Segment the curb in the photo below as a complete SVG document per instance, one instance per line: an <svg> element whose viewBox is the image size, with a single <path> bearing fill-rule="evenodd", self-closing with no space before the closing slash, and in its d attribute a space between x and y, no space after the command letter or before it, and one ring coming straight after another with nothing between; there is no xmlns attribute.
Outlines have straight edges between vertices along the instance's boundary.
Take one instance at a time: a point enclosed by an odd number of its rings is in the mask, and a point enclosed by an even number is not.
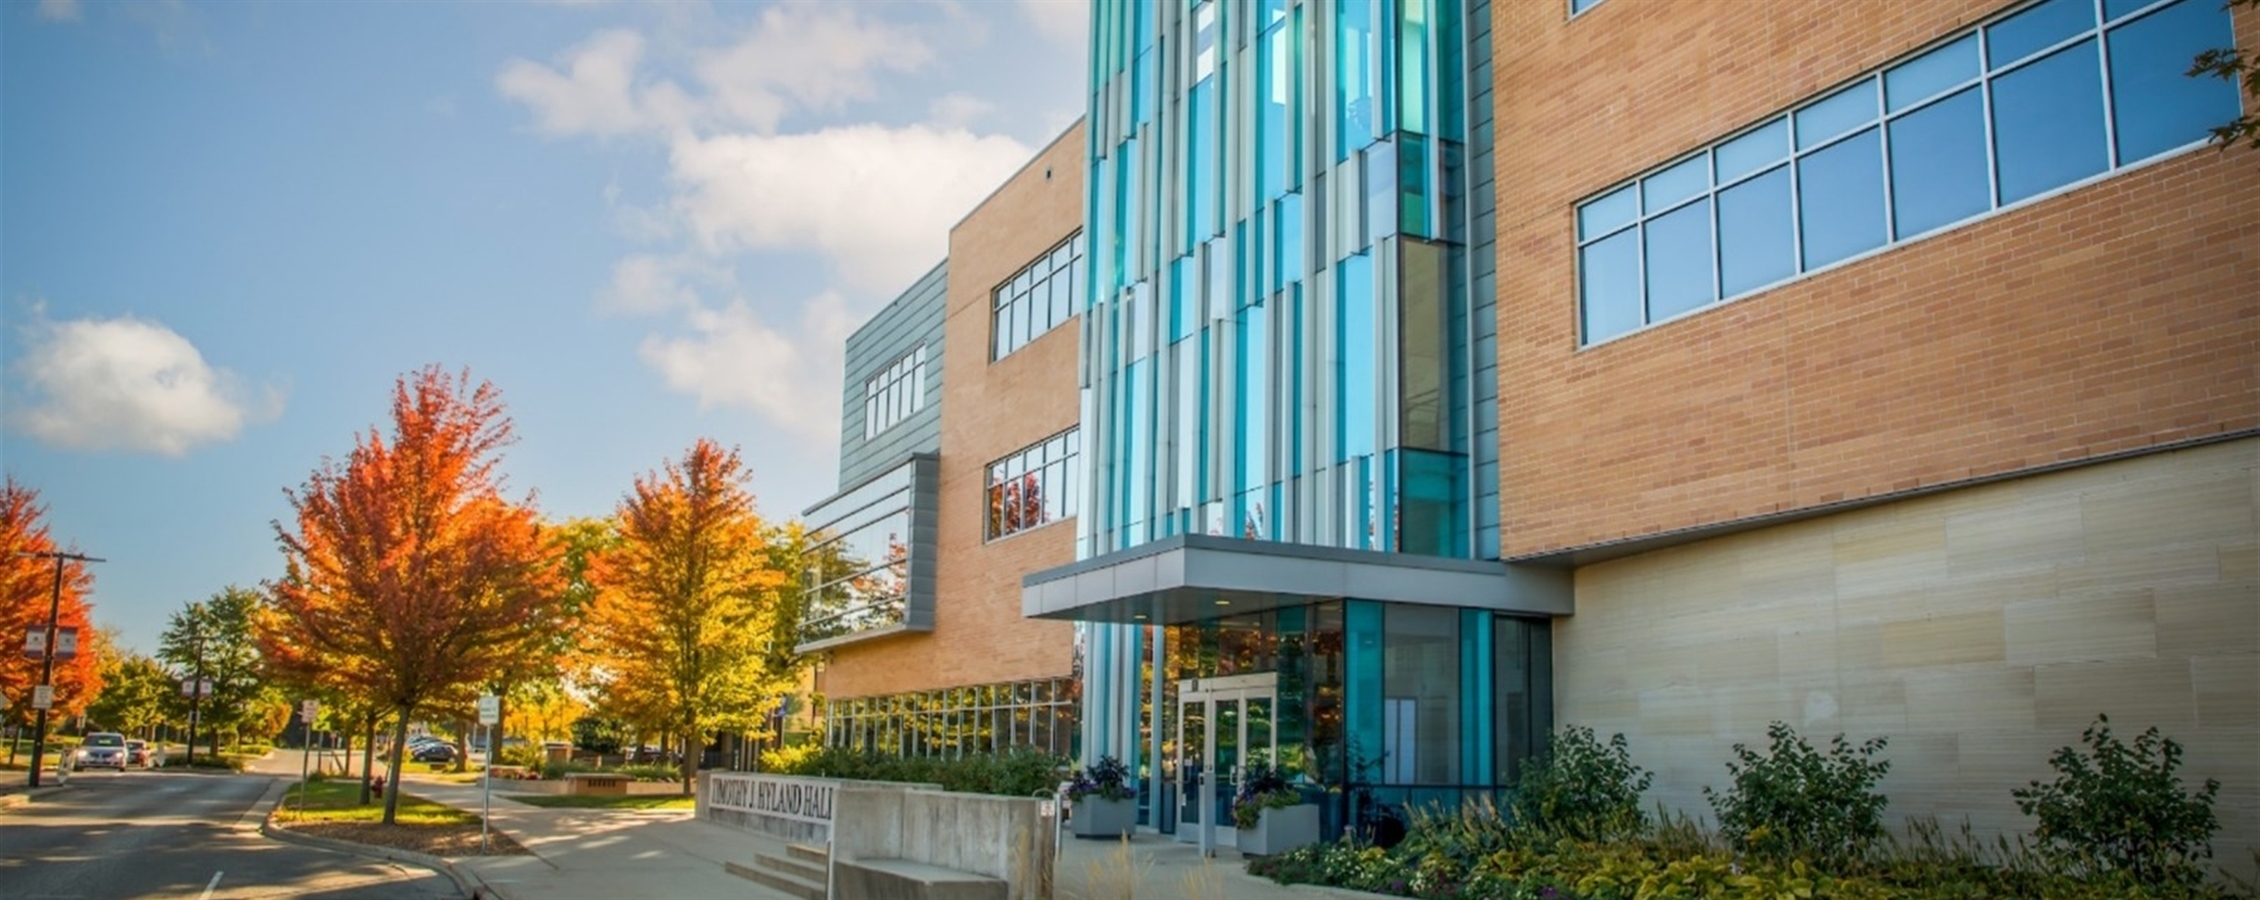
<svg viewBox="0 0 2260 900"><path fill-rule="evenodd" d="M487 898L507 898L506 894L485 882L474 870L456 865L448 859L418 852L295 833L273 824L271 816L289 785L289 781L277 778L276 784L245 818L255 815L259 818L258 832L269 839L386 860L409 863L431 869L450 878L464 895L472 900Z"/></svg>
<svg viewBox="0 0 2260 900"><path fill-rule="evenodd" d="M34 800L52 793L70 789L68 784L58 784L54 785L44 785L38 788L32 788L0 795L0 810L10 809L28 804Z"/></svg>
<svg viewBox="0 0 2260 900"><path fill-rule="evenodd" d="M485 882L472 870L457 866L447 859L418 852L295 833L263 821L259 829L261 834L273 840L354 854L366 857L409 863L431 869L450 878L466 896L474 900L485 898L502 898L506 896Z"/></svg>

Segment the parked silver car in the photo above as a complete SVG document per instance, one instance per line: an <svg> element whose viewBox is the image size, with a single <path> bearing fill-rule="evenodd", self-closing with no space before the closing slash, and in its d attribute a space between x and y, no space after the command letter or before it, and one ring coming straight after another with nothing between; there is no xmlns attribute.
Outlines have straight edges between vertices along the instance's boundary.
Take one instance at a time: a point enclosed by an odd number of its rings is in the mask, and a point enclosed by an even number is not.
<svg viewBox="0 0 2260 900"><path fill-rule="evenodd" d="M78 749L74 765L78 768L113 768L122 772L128 767L128 754L125 739L122 734L105 732L89 733Z"/></svg>

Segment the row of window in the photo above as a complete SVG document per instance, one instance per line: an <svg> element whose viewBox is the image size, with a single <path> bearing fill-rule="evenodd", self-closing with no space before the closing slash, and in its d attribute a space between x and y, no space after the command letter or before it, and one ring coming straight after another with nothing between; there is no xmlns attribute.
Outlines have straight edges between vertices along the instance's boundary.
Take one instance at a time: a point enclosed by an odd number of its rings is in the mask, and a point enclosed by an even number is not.
<svg viewBox="0 0 2260 900"><path fill-rule="evenodd" d="M867 379L864 412L864 438L870 439L905 420L924 408L927 389L925 346L921 345L914 351L895 361Z"/></svg>
<svg viewBox="0 0 2260 900"><path fill-rule="evenodd" d="M992 361L1001 359L1073 317L1083 307L1082 242L1078 233L1033 262L995 289L993 296Z"/></svg>
<svg viewBox="0 0 2260 900"><path fill-rule="evenodd" d="M1081 698L1078 681L1070 677L923 691L886 696L827 701L825 710L827 746L905 756L956 756L997 753L1017 748L1030 748L1046 753L1073 755L1077 742Z"/></svg>
<svg viewBox="0 0 2260 900"><path fill-rule="evenodd" d="M2045 0L1966 33L1581 204L1577 208L1582 342L1596 343L1768 287L1893 243L1911 239L2204 139L2210 127L2237 116L2238 98L2233 84L2183 75L2199 51L2233 44L2229 15L2216 0Z"/></svg>
<svg viewBox="0 0 2260 900"><path fill-rule="evenodd" d="M1075 516L1078 510L1079 462L1081 443L1080 428L1072 428L988 465L986 538L995 539Z"/></svg>

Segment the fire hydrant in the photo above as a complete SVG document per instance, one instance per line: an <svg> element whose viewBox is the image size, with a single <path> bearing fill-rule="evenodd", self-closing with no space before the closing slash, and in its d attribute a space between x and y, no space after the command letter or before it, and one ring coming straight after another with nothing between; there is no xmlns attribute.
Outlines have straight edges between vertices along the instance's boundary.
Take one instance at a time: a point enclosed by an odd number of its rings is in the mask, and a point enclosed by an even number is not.
<svg viewBox="0 0 2260 900"><path fill-rule="evenodd" d="M383 798L386 786L386 776L383 774L379 774L374 777L372 785L374 797Z"/></svg>

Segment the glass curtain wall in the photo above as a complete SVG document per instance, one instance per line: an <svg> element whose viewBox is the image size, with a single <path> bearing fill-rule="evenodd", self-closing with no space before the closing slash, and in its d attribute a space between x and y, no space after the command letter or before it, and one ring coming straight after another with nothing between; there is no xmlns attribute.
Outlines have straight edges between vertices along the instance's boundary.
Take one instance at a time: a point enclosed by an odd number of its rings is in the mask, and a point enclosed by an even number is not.
<svg viewBox="0 0 2260 900"><path fill-rule="evenodd" d="M1544 620L1521 619L1479 610L1338 600L1161 628L1163 638L1159 795L1169 799L1182 789L1175 770L1177 693L1182 680L1276 672L1277 764L1289 778L1324 796L1325 833L1337 833L1359 802L1373 800L1400 805L1456 802L1473 794L1496 794L1543 745L1552 723L1550 692L1550 625ZM1147 824L1167 832L1174 823L1158 817Z"/></svg>
<svg viewBox="0 0 2260 900"><path fill-rule="evenodd" d="M902 756L956 757L1026 748L1063 755L1074 755L1081 704L1076 680L1069 677L931 690L884 696L834 700L826 702L826 742L828 746Z"/></svg>
<svg viewBox="0 0 2260 900"><path fill-rule="evenodd" d="M1344 0L1332 3L1098 0L1093 4L1081 402L1088 490L1077 526L1077 558L1091 558L1184 533L1438 556L1475 556L1473 449L1478 440L1472 402L1468 207L1467 0ZM1176 635L1132 625L1085 625L1092 654L1087 741L1147 772L1169 757L1152 725L1174 685L1154 682L1155 657L1176 658ZM1348 713L1336 688L1335 729ZM1281 728L1320 728L1282 717ZM1366 752L1382 752L1378 730Z"/></svg>

